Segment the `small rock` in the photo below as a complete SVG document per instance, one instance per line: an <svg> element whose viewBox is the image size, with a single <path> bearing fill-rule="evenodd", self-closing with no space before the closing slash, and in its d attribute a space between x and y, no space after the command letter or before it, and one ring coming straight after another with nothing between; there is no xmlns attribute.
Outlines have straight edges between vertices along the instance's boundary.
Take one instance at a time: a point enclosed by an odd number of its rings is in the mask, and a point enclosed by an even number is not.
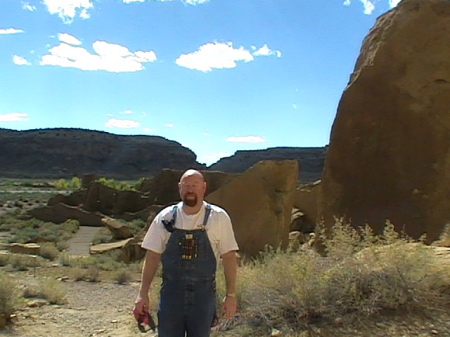
<svg viewBox="0 0 450 337"><path fill-rule="evenodd" d="M273 328L272 327L271 336L273 337L277 337L282 335L282 332L280 330Z"/></svg>
<svg viewBox="0 0 450 337"><path fill-rule="evenodd" d="M435 335L438 335L440 333L438 331L433 329L432 331L431 329L431 333Z"/></svg>
<svg viewBox="0 0 450 337"><path fill-rule="evenodd" d="M41 307L48 304L48 302L44 300L37 299L35 300L28 301L27 306L32 308Z"/></svg>

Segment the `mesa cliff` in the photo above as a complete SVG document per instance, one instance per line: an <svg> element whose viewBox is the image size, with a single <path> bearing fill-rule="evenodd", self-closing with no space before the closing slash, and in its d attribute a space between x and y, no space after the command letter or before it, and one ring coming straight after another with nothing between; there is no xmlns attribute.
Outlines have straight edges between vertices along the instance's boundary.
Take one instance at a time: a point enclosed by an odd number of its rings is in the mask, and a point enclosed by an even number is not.
<svg viewBox="0 0 450 337"><path fill-rule="evenodd" d="M224 158L209 167L197 161L197 156L193 151L177 142L157 136L131 135L118 135L105 132L91 130L70 128L56 128L19 131L4 129L0 129L0 177L21 178L70 178L89 173L116 179L138 179L142 177L152 177L164 169L182 170L190 168L236 173L242 173L260 161L265 160L297 160L299 164L300 183L309 183L320 179L324 164L326 147L307 148L295 147L279 147L262 150L238 151L232 156Z"/></svg>

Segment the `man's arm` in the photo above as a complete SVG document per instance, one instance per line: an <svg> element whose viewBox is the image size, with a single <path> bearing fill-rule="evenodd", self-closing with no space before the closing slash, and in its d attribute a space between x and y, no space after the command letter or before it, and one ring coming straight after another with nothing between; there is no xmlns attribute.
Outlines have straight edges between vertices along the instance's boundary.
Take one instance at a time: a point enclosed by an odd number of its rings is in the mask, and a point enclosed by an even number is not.
<svg viewBox="0 0 450 337"><path fill-rule="evenodd" d="M149 295L148 295L151 283L155 275L162 255L150 250L147 250L143 267L142 272L140 290L135 302L135 311L139 314L143 314L144 312L149 310Z"/></svg>
<svg viewBox="0 0 450 337"><path fill-rule="evenodd" d="M236 251L231 251L226 253L221 256L224 269L225 278L226 284L226 296L224 299L222 306L222 311L225 319L229 319L235 315L237 310L236 288L237 270L237 266Z"/></svg>

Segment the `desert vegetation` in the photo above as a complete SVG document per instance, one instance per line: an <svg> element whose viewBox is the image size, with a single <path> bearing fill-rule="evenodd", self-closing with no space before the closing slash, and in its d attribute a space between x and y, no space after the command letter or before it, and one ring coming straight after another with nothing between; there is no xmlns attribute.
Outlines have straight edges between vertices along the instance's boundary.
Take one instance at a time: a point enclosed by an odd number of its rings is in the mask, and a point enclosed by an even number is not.
<svg viewBox="0 0 450 337"><path fill-rule="evenodd" d="M238 283L239 316L232 321L233 329L226 331L216 331L213 335L250 336L276 335L276 331L283 331L283 336L296 337L314 327L331 329L354 324L363 324L381 315L426 314L434 310L447 310L450 305L450 262L443 263L436 255L433 247L423 244L424 240L415 241L404 234L396 232L393 223L387 222L383 233L376 236L368 226L357 229L337 218L336 223L330 231L318 229L317 234L323 244L324 251L320 253L306 245L296 248L292 246L285 250L269 247L255 259L242 258L240 262ZM67 303L65 290L58 275L65 274L65 280L73 282L107 282L121 285L139 281L142 262L126 264L118 261L118 251L84 257L70 256L67 251L67 240L77 231L79 224L73 220L57 225L24 218L18 210L1 215L0 220L0 234L9 234L2 237L3 242L42 242L40 256L13 254L0 254L0 317L8 318L23 306L26 301L43 300L50 305L54 304L63 305ZM217 287L219 304L225 293L224 278L219 274ZM33 281L24 284L19 281L23 272L34 273ZM151 292L155 311L159 289L156 282ZM450 228L448 225L439 241L450 242ZM99 243L110 238L104 233L96 238ZM142 229L143 223L133 223L134 230Z"/></svg>

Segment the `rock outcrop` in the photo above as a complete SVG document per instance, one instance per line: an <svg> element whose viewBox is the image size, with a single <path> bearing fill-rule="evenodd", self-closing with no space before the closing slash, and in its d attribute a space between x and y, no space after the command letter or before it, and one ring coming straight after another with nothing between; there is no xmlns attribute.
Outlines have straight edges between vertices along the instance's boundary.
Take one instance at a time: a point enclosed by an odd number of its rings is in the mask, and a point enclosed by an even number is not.
<svg viewBox="0 0 450 337"><path fill-rule="evenodd" d="M189 149L176 142L157 136L125 136L90 130L63 128L19 131L0 129L0 172L3 177L60 178L66 177L81 176L86 173L90 173L117 179L138 179L142 177L150 177L165 168L184 169L188 167L199 169L206 167L196 162L196 155Z"/></svg>
<svg viewBox="0 0 450 337"><path fill-rule="evenodd" d="M402 0L396 8L379 17L376 23L364 41L362 49L349 83L340 101L336 118L333 125L324 168L319 206L319 217L323 217L328 227L333 223L333 216L345 217L355 226L370 224L379 234L388 218L399 229L416 238L426 233L428 242L436 240L446 224L450 221L450 2L445 0Z"/></svg>
<svg viewBox="0 0 450 337"><path fill-rule="evenodd" d="M209 202L224 207L230 215L238 244L242 253L253 257L265 249L267 245L277 248L279 247L286 248L288 244L292 210L295 191L298 179L298 162L294 160L287 160L283 161L261 161L226 185L209 194L205 199Z"/></svg>
<svg viewBox="0 0 450 337"><path fill-rule="evenodd" d="M207 169L227 172L242 173L260 161L267 160L297 160L299 164L299 176L301 184L308 184L320 179L322 174L327 147L277 147L263 150L256 150L238 151L232 156L220 159L217 163L212 165Z"/></svg>

